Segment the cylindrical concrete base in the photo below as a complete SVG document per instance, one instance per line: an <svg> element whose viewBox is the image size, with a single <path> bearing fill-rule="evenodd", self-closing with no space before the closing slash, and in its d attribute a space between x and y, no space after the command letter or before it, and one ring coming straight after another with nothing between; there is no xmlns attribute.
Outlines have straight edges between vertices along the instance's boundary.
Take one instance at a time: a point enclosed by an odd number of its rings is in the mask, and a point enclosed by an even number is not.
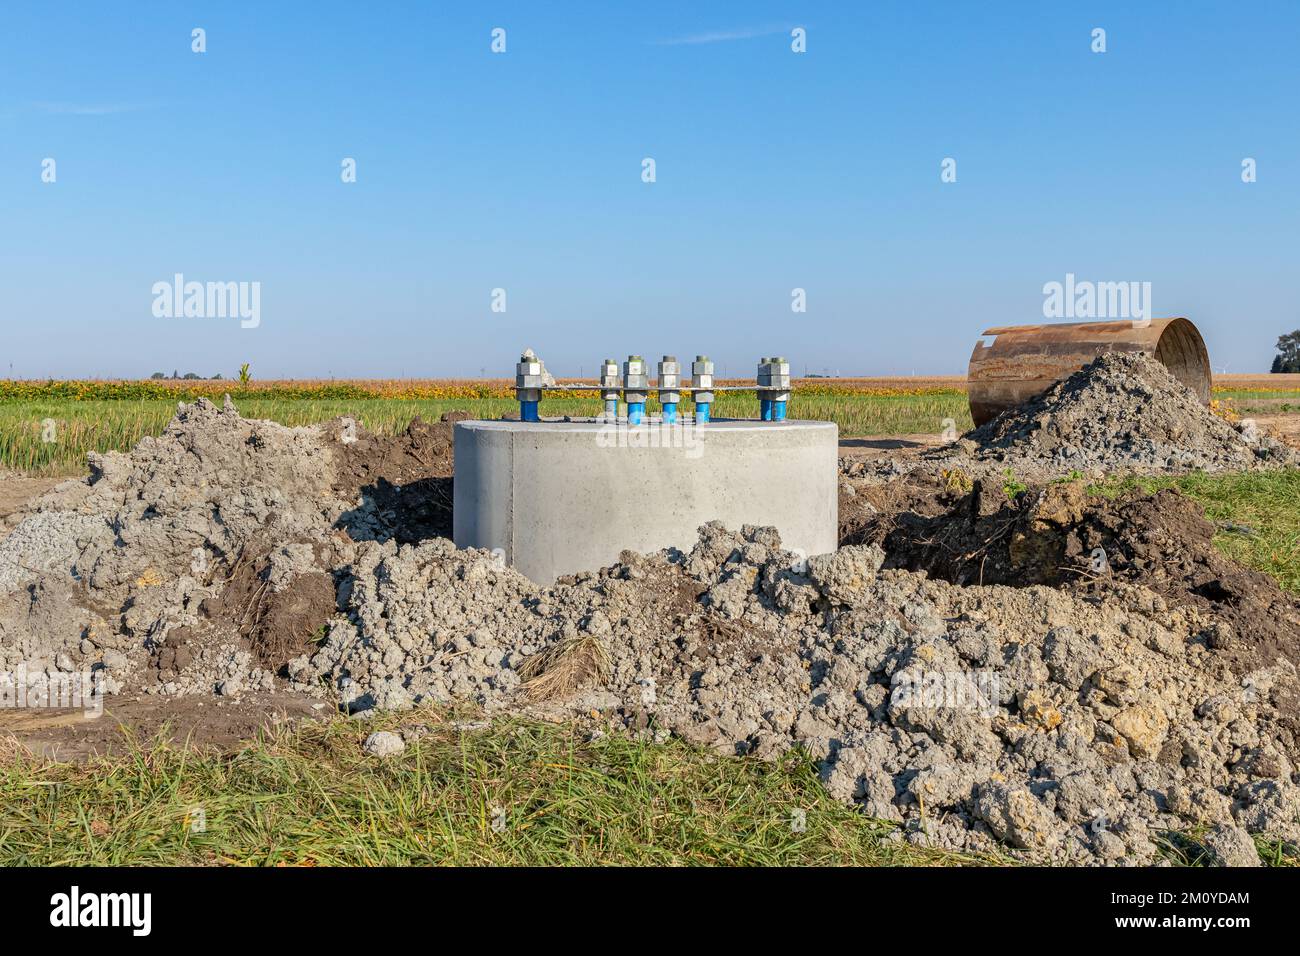
<svg viewBox="0 0 1300 956"><path fill-rule="evenodd" d="M536 582L550 585L558 576L615 564L621 551L653 552L666 547L692 548L701 525L714 519L737 531L744 524L776 526L784 547L810 556L836 550L838 530L838 429L834 423L805 421L764 422L715 420L704 425L630 427L594 421L554 422L466 421L455 424L454 539L458 547L501 549L508 563Z"/></svg>

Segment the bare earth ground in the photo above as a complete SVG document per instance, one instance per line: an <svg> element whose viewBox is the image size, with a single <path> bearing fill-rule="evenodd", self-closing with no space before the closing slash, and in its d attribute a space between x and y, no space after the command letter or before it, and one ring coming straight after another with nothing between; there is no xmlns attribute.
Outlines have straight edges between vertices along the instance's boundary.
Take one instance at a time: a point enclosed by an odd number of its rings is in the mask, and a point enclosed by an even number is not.
<svg viewBox="0 0 1300 956"><path fill-rule="evenodd" d="M227 750L255 737L263 730L322 715L324 705L293 694L251 692L233 700L201 695L177 697L144 696L110 697L103 714L90 720L81 710L0 710L0 735L31 751L56 759L76 761L90 756L121 752L132 739L144 741L162 735L175 742ZM872 460L886 458L908 459L946 443L933 433L843 438L840 443L841 459ZM10 530L10 518L26 503L66 479L0 474L0 535ZM1300 448L1300 414L1256 416L1259 425ZM1281 376L1220 376L1218 381L1237 387L1278 386ZM433 447L427 435L413 431L408 435L411 455L423 464L422 452L445 454L447 449ZM449 529L431 527L437 523L431 520L429 532L447 534ZM382 491L387 482L381 478L370 489ZM842 500L841 511L852 511L854 503ZM1280 383L1282 387L1300 387L1300 375L1295 383ZM357 475L359 485L367 485L364 475ZM960 379L943 381L943 385L958 383ZM869 503L874 507L887 505L881 501ZM409 520L423 516L403 515Z"/></svg>
<svg viewBox="0 0 1300 956"><path fill-rule="evenodd" d="M927 449L939 447L946 443L944 439L933 433L915 434L853 438L842 438L839 444L839 454L841 458L864 459L868 460L886 457L904 457L916 454Z"/></svg>
<svg viewBox="0 0 1300 956"><path fill-rule="evenodd" d="M1289 444L1300 447L1300 415L1292 414L1280 414L1276 415L1260 415L1254 416L1255 421L1265 430L1270 431Z"/></svg>
<svg viewBox="0 0 1300 956"><path fill-rule="evenodd" d="M144 744L163 735L173 743L229 750L265 731L309 717L320 716L325 706L292 694L256 693L233 700L195 695L169 699L153 696L109 697L101 715L91 715L79 709L11 710L0 711L0 733L11 735L24 749L55 760L76 762L89 757L123 753L133 739Z"/></svg>

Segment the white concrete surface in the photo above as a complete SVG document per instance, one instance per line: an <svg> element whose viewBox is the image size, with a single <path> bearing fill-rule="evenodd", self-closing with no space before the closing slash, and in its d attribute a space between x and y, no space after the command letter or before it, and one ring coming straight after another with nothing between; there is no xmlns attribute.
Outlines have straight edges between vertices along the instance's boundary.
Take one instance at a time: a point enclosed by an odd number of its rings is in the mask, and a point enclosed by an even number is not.
<svg viewBox="0 0 1300 956"><path fill-rule="evenodd" d="M548 422L466 421L455 424L454 539L458 547L501 549L507 562L538 583L551 584L558 576L612 565L624 549L649 553L669 546L687 550L696 542L698 526L715 519L736 530L743 524L772 525L780 530L784 546L812 555L832 551L837 547L838 517L837 425L829 422L716 420L705 425L630 428L598 421Z"/></svg>

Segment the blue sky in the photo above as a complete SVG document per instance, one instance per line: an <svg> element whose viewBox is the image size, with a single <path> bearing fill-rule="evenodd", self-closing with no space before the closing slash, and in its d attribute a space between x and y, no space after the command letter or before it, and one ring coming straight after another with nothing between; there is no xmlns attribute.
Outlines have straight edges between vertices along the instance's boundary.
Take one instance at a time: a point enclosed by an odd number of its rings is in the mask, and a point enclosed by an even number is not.
<svg viewBox="0 0 1300 956"><path fill-rule="evenodd" d="M257 377L508 375L519 348L533 346L559 374L590 373L603 356L711 353L722 369L748 375L760 354L785 353L795 369L856 374L960 373L985 326L1042 321L1043 283L1065 279L1151 282L1155 315L1187 315L1203 329L1216 369L1266 370L1277 334L1300 326L1300 109L1300 3L673 3L8 3L0 13L0 289L5 331L0 376L139 376L158 370L230 375L246 360ZM154 317L152 285L180 273L188 280L261 283L260 326L242 329L237 319ZM806 29L807 53L791 52L791 28ZM1258 182L1241 182L1242 158L1256 159ZM357 183L340 181L343 158L356 158ZM192 28L206 29L207 53L191 52ZM807 312L791 312L791 289L806 289ZM957 160L957 182L940 182L941 161ZM490 51L492 28L506 29L506 53ZM1093 28L1106 29L1106 53L1091 52ZM506 289L506 313L490 310L494 288ZM41 182L43 159L56 160L56 183ZM642 182L642 158L656 160L656 182Z"/></svg>

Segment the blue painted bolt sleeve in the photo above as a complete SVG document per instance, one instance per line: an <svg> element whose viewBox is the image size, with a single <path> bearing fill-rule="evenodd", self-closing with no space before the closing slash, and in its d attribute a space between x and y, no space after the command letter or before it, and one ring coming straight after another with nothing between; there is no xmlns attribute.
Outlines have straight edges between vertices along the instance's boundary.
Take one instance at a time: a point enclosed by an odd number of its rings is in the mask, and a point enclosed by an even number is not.
<svg viewBox="0 0 1300 956"><path fill-rule="evenodd" d="M615 421L617 417L618 399L604 402L605 416L609 421Z"/></svg>
<svg viewBox="0 0 1300 956"><path fill-rule="evenodd" d="M667 403L662 406L662 422L665 424L675 424L677 417L677 403Z"/></svg>
<svg viewBox="0 0 1300 956"><path fill-rule="evenodd" d="M540 422L538 407L539 409L539 402L520 402L520 417L522 421L529 422Z"/></svg>
<svg viewBox="0 0 1300 956"><path fill-rule="evenodd" d="M696 423L706 423L710 421L710 403L697 403L695 407L696 413Z"/></svg>
<svg viewBox="0 0 1300 956"><path fill-rule="evenodd" d="M786 402L782 401L773 401L773 420L778 421L784 421L786 418Z"/></svg>
<svg viewBox="0 0 1300 956"><path fill-rule="evenodd" d="M628 423L631 425L640 425L645 411L645 403L628 403Z"/></svg>
<svg viewBox="0 0 1300 956"><path fill-rule="evenodd" d="M761 420L765 421L769 421L773 420L773 407L774 403L771 399L763 398L760 400L761 416Z"/></svg>

